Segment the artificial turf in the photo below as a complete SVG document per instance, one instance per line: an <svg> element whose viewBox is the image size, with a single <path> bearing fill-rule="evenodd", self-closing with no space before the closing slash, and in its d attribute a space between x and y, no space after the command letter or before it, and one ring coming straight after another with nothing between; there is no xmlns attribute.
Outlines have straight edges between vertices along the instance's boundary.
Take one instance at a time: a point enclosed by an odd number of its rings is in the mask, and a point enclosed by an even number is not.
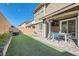
<svg viewBox="0 0 79 59"><path fill-rule="evenodd" d="M21 34L23 35L14 36L12 40L10 45L6 54L6 56L71 56L73 55L65 51L64 52L60 52L55 49L48 46L34 39L33 38L26 35L25 35Z"/></svg>

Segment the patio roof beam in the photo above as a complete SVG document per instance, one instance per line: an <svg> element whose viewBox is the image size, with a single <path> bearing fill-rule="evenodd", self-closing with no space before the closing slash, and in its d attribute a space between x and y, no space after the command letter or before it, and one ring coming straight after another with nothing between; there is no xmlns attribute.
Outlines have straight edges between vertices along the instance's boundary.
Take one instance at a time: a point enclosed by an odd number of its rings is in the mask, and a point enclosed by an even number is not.
<svg viewBox="0 0 79 59"><path fill-rule="evenodd" d="M53 16L47 19L46 21L49 21L50 19L53 20L60 20L65 18L74 17L72 16L77 16L77 14L79 11L79 10L75 10L77 11L73 11L66 13L64 13L59 15Z"/></svg>

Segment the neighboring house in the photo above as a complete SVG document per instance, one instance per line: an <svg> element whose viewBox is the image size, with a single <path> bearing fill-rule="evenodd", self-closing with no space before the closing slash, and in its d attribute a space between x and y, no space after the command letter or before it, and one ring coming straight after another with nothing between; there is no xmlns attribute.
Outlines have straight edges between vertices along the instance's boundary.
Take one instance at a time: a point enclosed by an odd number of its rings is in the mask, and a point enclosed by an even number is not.
<svg viewBox="0 0 79 59"><path fill-rule="evenodd" d="M22 33L27 34L27 35L30 34L30 35L34 33L35 29L34 22L36 21L27 21L23 23L19 26L18 25L18 29L22 31Z"/></svg>
<svg viewBox="0 0 79 59"><path fill-rule="evenodd" d="M9 27L10 29L11 25L8 20L4 17L2 13L0 11L0 34L1 34L5 32L9 32Z"/></svg>
<svg viewBox="0 0 79 59"><path fill-rule="evenodd" d="M63 34L64 35L66 35L62 33L68 33L73 35L72 39L76 39L75 40L77 44L78 47L79 45L79 4L77 3L44 3L46 4L43 3L41 4L39 4L37 8L36 6L36 9L33 10L35 23L36 23L35 26L35 33L36 31L38 35L42 35L44 37L48 37L49 34L55 32L59 32ZM67 39L65 39L65 42L67 42Z"/></svg>
<svg viewBox="0 0 79 59"><path fill-rule="evenodd" d="M36 21L32 21L26 25L26 30L27 28L26 32L31 35L31 34L35 33L35 24L34 26L35 22Z"/></svg>

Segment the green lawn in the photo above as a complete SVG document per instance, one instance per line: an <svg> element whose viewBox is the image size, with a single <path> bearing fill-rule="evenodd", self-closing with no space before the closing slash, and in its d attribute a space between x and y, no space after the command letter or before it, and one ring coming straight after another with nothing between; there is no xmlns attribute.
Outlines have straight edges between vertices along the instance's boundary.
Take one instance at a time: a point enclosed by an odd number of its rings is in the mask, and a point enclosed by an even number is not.
<svg viewBox="0 0 79 59"><path fill-rule="evenodd" d="M8 56L68 56L66 55L70 56L73 55L67 52L60 52L56 50L53 48L47 46L40 42L39 42L32 38L28 36L24 35L21 35L13 37L12 41L6 54Z"/></svg>

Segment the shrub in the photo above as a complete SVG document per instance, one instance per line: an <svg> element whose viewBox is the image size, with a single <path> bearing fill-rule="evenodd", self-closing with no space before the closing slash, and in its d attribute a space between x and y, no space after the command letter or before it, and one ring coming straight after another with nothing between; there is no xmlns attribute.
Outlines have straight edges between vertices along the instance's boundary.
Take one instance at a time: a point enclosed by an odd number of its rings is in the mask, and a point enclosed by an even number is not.
<svg viewBox="0 0 79 59"><path fill-rule="evenodd" d="M7 37L8 35L8 33L4 33L0 35L0 38L3 39Z"/></svg>
<svg viewBox="0 0 79 59"><path fill-rule="evenodd" d="M8 36L10 34L6 33L4 33L0 35L0 46L3 42L4 44L4 42Z"/></svg>

